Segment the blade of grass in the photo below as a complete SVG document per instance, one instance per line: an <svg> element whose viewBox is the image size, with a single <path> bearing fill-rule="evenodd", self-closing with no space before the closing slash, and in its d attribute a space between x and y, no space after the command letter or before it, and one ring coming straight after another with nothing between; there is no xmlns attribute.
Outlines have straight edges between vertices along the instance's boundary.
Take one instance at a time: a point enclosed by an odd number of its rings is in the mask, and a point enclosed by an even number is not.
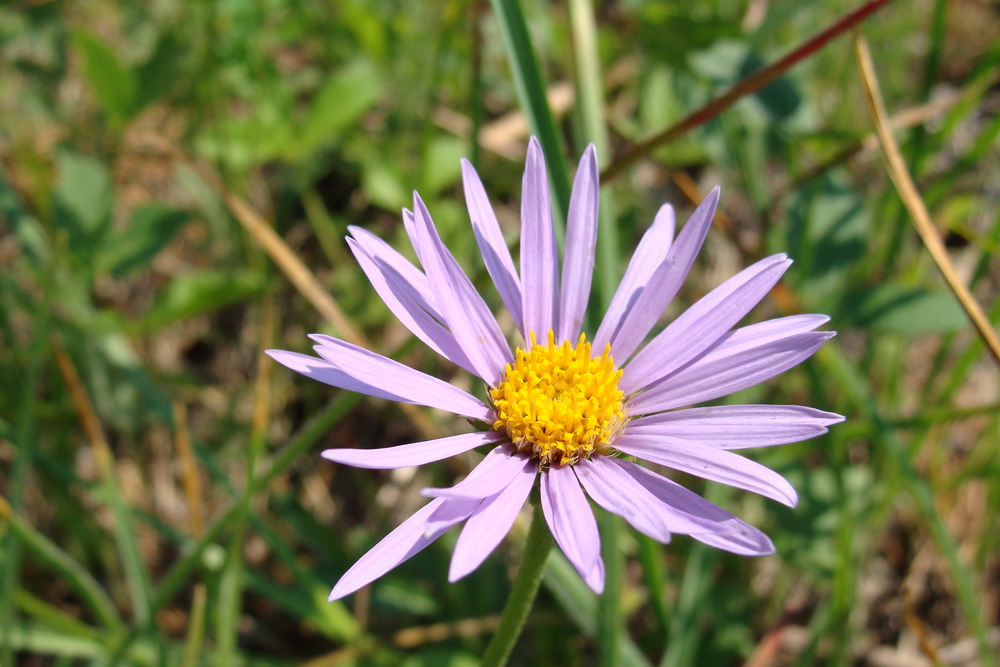
<svg viewBox="0 0 1000 667"><path fill-rule="evenodd" d="M39 380L46 356L46 348L51 318L52 278L45 272L41 309L34 323L34 337L30 346L28 367L21 388L18 404L20 418L16 434L17 452L11 477L9 513L22 511L24 492L34 456L34 445L36 425L36 411L35 406ZM0 634L3 647L0 651L0 664L13 664L13 656L9 634L15 622L15 597L21 570L21 538L16 535L0 540L0 545L5 553L2 577L0 581Z"/></svg>
<svg viewBox="0 0 1000 667"><path fill-rule="evenodd" d="M150 601L150 584L149 575L141 556L133 526L131 513L121 494L116 475L114 458L92 403L71 359L57 339L53 339L52 346L57 365L70 392L74 407L93 450L105 495L115 519L113 533L126 578L134 620L139 627L146 628L152 623L154 613Z"/></svg>
<svg viewBox="0 0 1000 667"><path fill-rule="evenodd" d="M555 550L549 559L543 578L546 587L585 636L599 642L597 618L597 598L583 582L573 567L560 551ZM624 636L618 644L618 665L625 667L642 667L649 664L643 654L628 636Z"/></svg>
<svg viewBox="0 0 1000 667"><path fill-rule="evenodd" d="M45 627L71 635L92 640L99 641L102 634L96 629L88 625L65 611L38 598L26 591L20 589L14 598L19 609L43 623Z"/></svg>
<svg viewBox="0 0 1000 667"><path fill-rule="evenodd" d="M182 667L197 667L202 661L201 651L204 638L207 603L206 589L204 583L198 583L193 588L191 608L188 623L188 632L185 639L181 661Z"/></svg>
<svg viewBox="0 0 1000 667"><path fill-rule="evenodd" d="M235 664L237 657L238 625L242 604L242 591L244 575L243 549L251 500L249 496L244 496L245 500L234 518L227 556L219 582L216 623L217 659L219 664ZM263 453L267 443L266 437L269 420L269 392L273 365L266 360L264 351L272 346L275 321L274 303L272 299L265 296L262 307L258 364L247 455L245 462L246 472L245 488L251 488L258 459Z"/></svg>
<svg viewBox="0 0 1000 667"><path fill-rule="evenodd" d="M720 114L744 97L757 91L772 82L788 70L820 49L833 39L848 31L893 0L870 0L781 59L751 74L734 85L721 95L661 132L633 146L617 157L601 175L602 182L608 182L618 176L625 170L648 156L661 147L677 139Z"/></svg>
<svg viewBox="0 0 1000 667"><path fill-rule="evenodd" d="M528 120L531 130L539 139L547 162L549 178L553 186L557 218L565 220L568 209L570 182L562 148L554 119L546 97L546 90L540 68L529 35L523 11L518 0L490 0L492 5L510 65L518 98ZM555 229L561 243L563 231L558 223Z"/></svg>
<svg viewBox="0 0 1000 667"><path fill-rule="evenodd" d="M64 580L75 592L109 634L119 634L125 632L125 625L113 603L101 585L87 569L13 511L6 498L0 495L0 522L5 522L13 534L34 558L50 567L56 576Z"/></svg>
<svg viewBox="0 0 1000 667"><path fill-rule="evenodd" d="M890 176L903 202L910 214L921 240L992 355L996 363L1000 366L1000 340L981 308L956 272L945 247L911 178L892 134L887 125L885 109L868 46L861 34L855 37L855 50L869 113L877 131L886 157Z"/></svg>
<svg viewBox="0 0 1000 667"><path fill-rule="evenodd" d="M979 645L982 665L995 665L996 661L988 642L985 624L969 567L961 561L955 541L938 512L931 487L917 472L904 445L897 439L893 430L886 426L876 399L868 390L867 384L855 367L842 356L835 341L829 341L817 354L815 358L842 389L856 411L866 417L876 428L876 441L888 455L904 486L927 525L931 535L947 564L963 615Z"/></svg>
<svg viewBox="0 0 1000 667"><path fill-rule="evenodd" d="M161 580L152 598L151 607L154 613L171 601L200 562L207 548L214 543L233 520L243 503L265 490L276 477L286 471L336 423L359 400L359 395L345 392L318 413L281 449L263 465L262 469L254 476L253 483L242 491L241 495L219 514L200 537L185 546L184 555L174 563ZM134 627L116 648L115 657L120 658L137 638L137 631Z"/></svg>

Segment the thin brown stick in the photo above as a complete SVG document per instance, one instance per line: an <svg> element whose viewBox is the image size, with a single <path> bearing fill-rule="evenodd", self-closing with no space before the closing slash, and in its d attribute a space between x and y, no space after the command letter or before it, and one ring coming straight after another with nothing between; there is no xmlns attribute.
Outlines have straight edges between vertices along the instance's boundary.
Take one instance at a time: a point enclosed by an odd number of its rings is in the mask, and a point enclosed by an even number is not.
<svg viewBox="0 0 1000 667"><path fill-rule="evenodd" d="M979 304L959 277L921 197L910 175L886 120L887 115L869 50L865 39L859 33L855 38L855 50L868 109L886 157L888 172L904 204L925 247L991 353L996 363L1000 366L1000 340Z"/></svg>
<svg viewBox="0 0 1000 667"><path fill-rule="evenodd" d="M83 427L84 433L93 448L98 469L102 477L114 477L113 455L96 412L79 375L71 359L59 340L53 335L52 342L52 348L58 368L69 390L72 402Z"/></svg>
<svg viewBox="0 0 1000 667"><path fill-rule="evenodd" d="M314 275L265 220L251 205L224 185L216 174L203 165L196 163L185 156L179 156L191 167L214 189L234 216L265 251L296 288L335 329L339 335L349 342L366 347L368 342L333 298Z"/></svg>
<svg viewBox="0 0 1000 667"><path fill-rule="evenodd" d="M174 440L180 466L183 484L188 511L188 520L190 533L194 537L200 536L203 530L204 523L203 510L204 504L197 464L194 458L188 428L187 409L181 401L174 401L172 408L173 412Z"/></svg>
<svg viewBox="0 0 1000 667"><path fill-rule="evenodd" d="M356 328L348 317L315 276L265 220L250 204L227 188L218 176L206 166L197 162L174 146L154 140L156 147L191 168L213 188L233 215L265 251L294 286L335 329L342 338L358 346L371 349L372 345L360 330ZM440 429L416 406L408 403L399 403L400 408L424 437L431 438L441 437Z"/></svg>
<svg viewBox="0 0 1000 667"><path fill-rule="evenodd" d="M688 132L712 119L744 97L768 85L792 67L817 51L834 38L846 32L893 0L871 0L852 12L781 59L751 74L734 85L721 95L658 134L635 145L619 156L602 172L600 179L602 184L610 181L626 169L664 145L679 138Z"/></svg>

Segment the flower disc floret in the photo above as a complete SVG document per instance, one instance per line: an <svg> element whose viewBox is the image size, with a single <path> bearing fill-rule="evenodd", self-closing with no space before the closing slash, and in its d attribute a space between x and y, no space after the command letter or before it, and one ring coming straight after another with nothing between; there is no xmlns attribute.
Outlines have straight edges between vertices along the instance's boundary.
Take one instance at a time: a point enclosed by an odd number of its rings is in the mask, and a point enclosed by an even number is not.
<svg viewBox="0 0 1000 667"><path fill-rule="evenodd" d="M531 345L527 351L517 348L515 364L507 364L501 382L490 391L495 413L494 429L507 433L518 450L527 453L542 465L571 464L606 450L625 422L624 395L618 384L623 372L616 368L608 345L600 356L593 356L591 344L582 333L575 347L567 340L556 346L553 331L549 330L546 345L538 344L532 331L530 335Z"/></svg>

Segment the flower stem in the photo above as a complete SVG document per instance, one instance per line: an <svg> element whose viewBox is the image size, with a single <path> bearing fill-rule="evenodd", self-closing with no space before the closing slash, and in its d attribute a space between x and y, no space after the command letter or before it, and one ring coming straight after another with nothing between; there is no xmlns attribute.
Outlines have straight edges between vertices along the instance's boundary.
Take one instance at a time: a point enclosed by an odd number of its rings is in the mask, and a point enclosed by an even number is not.
<svg viewBox="0 0 1000 667"><path fill-rule="evenodd" d="M481 661L481 667L500 667L506 663L523 627L533 603L540 584L545 564L553 543L553 539L544 518L539 504L535 504L534 511L519 571L515 579L511 593L504 608L499 625Z"/></svg>

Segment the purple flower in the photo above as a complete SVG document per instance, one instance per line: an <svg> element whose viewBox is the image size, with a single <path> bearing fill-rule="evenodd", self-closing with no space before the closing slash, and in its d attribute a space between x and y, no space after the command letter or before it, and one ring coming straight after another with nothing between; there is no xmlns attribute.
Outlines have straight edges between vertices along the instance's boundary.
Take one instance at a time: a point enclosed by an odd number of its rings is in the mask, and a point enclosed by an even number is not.
<svg viewBox="0 0 1000 667"><path fill-rule="evenodd" d="M733 405L680 409L756 385L804 361L835 333L813 331L829 319L821 315L797 315L734 328L777 282L792 262L783 253L761 260L714 289L644 344L663 311L677 293L707 234L720 194L716 187L675 237L673 208L663 205L640 243L592 342L580 332L591 284L596 240L599 182L594 146L583 153L571 195L561 276L551 216L546 170L539 144L531 139L523 183L520 273L515 267L482 184L470 163L463 162L464 189L475 235L487 269L522 336L514 352L481 296L442 242L422 200L414 194L414 212L404 211L403 219L422 271L370 232L353 227L348 243L378 294L397 317L431 349L485 381L486 401L443 381L336 338L312 335L319 358L274 349L268 354L291 369L328 384L369 395L447 410L483 424L483 431L381 449L333 449L322 453L330 461L363 468L388 469L425 464L490 444L493 448L466 478L453 487L423 490L431 500L363 556L335 585L330 600L350 594L412 557L457 523L465 522L453 553L449 577L452 582L475 570L506 535L539 477L542 511L557 544L594 592L603 590L604 573L596 522L587 498L628 521L636 530L666 543L675 532L740 555L765 555L775 550L767 535L687 489L631 461L631 456L756 493L794 507L797 494L783 476L731 450L791 443L820 435L842 416L802 406Z"/></svg>

